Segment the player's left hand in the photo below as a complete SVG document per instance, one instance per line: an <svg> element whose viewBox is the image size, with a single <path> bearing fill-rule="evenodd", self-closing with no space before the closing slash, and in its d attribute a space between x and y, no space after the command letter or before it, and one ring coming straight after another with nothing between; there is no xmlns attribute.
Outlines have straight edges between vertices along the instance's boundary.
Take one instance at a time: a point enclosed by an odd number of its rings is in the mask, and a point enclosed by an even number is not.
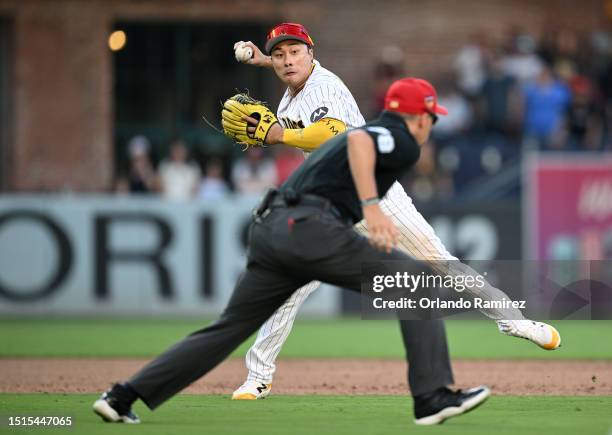
<svg viewBox="0 0 612 435"><path fill-rule="evenodd" d="M278 135L278 129L282 130L275 115L263 102L256 100L245 94L237 94L225 101L223 106L222 115L222 125L225 134L237 142L245 145L260 146L266 143L273 143L266 140L273 126L279 127L273 131L273 135Z"/></svg>

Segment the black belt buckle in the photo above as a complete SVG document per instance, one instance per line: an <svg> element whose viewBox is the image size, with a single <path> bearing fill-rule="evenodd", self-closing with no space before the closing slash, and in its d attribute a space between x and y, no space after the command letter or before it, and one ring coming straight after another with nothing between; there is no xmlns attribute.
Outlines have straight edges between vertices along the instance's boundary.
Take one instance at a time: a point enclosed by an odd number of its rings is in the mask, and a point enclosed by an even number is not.
<svg viewBox="0 0 612 435"><path fill-rule="evenodd" d="M300 199L301 195L290 188L288 188L282 192L283 197L285 201L288 206L292 207L296 205L300 202Z"/></svg>
<svg viewBox="0 0 612 435"><path fill-rule="evenodd" d="M265 217L269 212L272 201L277 194L278 190L274 188L269 188L259 205L253 212L253 216L255 220L259 221Z"/></svg>

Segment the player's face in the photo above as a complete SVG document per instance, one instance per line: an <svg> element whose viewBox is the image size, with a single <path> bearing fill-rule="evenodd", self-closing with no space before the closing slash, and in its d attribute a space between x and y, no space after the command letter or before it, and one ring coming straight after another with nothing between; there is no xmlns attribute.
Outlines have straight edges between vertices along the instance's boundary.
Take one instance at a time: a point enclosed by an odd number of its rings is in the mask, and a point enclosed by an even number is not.
<svg viewBox="0 0 612 435"><path fill-rule="evenodd" d="M313 58L312 50L305 44L300 42L288 40L280 43L275 46L271 54L272 65L277 75L282 82L293 90L299 89L305 82L310 74L312 68Z"/></svg>
<svg viewBox="0 0 612 435"><path fill-rule="evenodd" d="M419 116L417 128L414 132L414 137L418 144L421 145L425 144L428 140L435 122L435 119L433 115L426 113Z"/></svg>

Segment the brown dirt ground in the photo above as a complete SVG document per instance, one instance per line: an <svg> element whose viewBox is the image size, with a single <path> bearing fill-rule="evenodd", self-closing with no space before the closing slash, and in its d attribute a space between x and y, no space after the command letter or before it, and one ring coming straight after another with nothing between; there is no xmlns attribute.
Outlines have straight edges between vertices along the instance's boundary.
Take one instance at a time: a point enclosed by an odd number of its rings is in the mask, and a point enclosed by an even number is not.
<svg viewBox="0 0 612 435"><path fill-rule="evenodd" d="M527 395L612 395L612 361L510 361L458 360L453 365L458 388L485 384L493 389L494 394ZM278 361L277 375L274 382L274 394L406 394L405 362L400 360L355 359L283 359ZM56 358L0 358L0 392L96 393L106 389L112 382L125 379L141 367L148 360L144 359ZM244 379L246 372L242 359L229 359L206 376L188 388L186 393L207 394L230 394Z"/></svg>

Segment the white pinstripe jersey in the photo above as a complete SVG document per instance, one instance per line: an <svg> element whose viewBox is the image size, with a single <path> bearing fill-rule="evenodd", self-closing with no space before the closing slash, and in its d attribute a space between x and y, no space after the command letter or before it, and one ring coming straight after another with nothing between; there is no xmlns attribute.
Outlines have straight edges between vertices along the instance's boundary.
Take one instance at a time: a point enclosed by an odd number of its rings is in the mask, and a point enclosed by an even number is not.
<svg viewBox="0 0 612 435"><path fill-rule="evenodd" d="M287 88L277 110L277 117L283 128L303 128L325 117L337 119L345 123L348 129L365 125L365 120L360 112L356 102L349 90L339 77L321 66L319 62L315 60L315 66L303 88L296 96L292 97Z"/></svg>
<svg viewBox="0 0 612 435"><path fill-rule="evenodd" d="M277 117L283 128L304 128L325 117L334 118L344 122L349 129L359 127L365 124L366 122L360 111L354 98L340 78L330 71L322 67L318 61L314 60L315 66L304 87L296 96L292 97L288 88L285 92L277 110ZM384 198L383 203L401 204L401 198L406 197L410 201L399 182L395 182L391 187ZM303 151L304 156L308 157L310 152Z"/></svg>

